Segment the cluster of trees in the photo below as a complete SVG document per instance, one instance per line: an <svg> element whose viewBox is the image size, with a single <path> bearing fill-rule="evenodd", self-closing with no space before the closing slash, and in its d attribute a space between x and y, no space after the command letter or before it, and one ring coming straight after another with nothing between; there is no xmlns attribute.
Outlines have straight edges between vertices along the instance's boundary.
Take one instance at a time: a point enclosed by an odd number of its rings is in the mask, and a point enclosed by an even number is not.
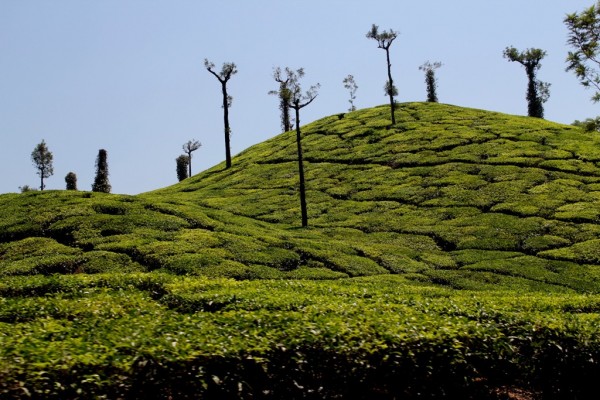
<svg viewBox="0 0 600 400"><path fill-rule="evenodd" d="M37 174L40 178L40 183L39 190L43 191L45 187L45 180L54 174L53 165L53 154L48 148L44 139L34 148L31 154L31 158ZM111 187L108 178L108 172L107 151L104 149L100 149L96 161L96 175L92 187L92 191L99 192L110 193ZM77 177L74 172L70 172L65 176L66 190L77 190ZM21 192L26 192L32 190L36 190L27 185L20 187Z"/></svg>

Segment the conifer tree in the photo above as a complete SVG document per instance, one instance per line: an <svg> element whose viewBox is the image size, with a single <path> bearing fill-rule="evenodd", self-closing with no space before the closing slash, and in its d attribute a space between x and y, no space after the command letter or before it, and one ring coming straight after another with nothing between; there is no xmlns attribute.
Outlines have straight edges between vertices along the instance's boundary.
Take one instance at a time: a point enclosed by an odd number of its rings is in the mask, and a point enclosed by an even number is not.
<svg viewBox="0 0 600 400"><path fill-rule="evenodd" d="M99 192L110 193L111 187L108 177L109 176L107 158L107 151L104 149L100 149L96 161L96 174L94 182L92 186L92 191Z"/></svg>
<svg viewBox="0 0 600 400"><path fill-rule="evenodd" d="M176 169L178 180L181 181L189 177L188 172L189 161L190 159L187 155L183 154L176 158Z"/></svg>
<svg viewBox="0 0 600 400"><path fill-rule="evenodd" d="M71 172L69 172L65 177L66 186L66 190L77 190L77 177L75 173Z"/></svg>

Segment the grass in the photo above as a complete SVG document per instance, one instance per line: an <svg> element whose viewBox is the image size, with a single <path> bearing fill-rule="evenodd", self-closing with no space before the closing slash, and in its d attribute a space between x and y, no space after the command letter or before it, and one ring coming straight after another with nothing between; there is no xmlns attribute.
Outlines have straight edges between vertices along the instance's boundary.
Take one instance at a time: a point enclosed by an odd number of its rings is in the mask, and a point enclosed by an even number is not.
<svg viewBox="0 0 600 400"><path fill-rule="evenodd" d="M390 126L386 106L326 117L303 127L310 228L300 229L294 133L287 132L239 153L229 170L220 165L172 186L136 196L64 191L49 191L0 195L0 393L6 398L173 398L322 398L354 395L358 398L436 397L460 394L464 398L502 398L498 388L515 387L544 398L587 398L599 370L598 312L600 301L600 136L547 121L439 104L409 103L398 106L396 126Z"/></svg>

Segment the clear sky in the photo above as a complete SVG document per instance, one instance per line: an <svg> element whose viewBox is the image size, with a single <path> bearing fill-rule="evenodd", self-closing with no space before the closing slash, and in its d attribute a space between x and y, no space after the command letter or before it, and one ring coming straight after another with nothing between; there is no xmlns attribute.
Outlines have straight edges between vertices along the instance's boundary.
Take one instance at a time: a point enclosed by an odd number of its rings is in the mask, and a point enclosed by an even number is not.
<svg viewBox="0 0 600 400"><path fill-rule="evenodd" d="M591 6L595 0L364 0L230 0L225 2L198 0L0 0L0 193L17 192L22 185L39 186L39 179L29 157L34 148L43 138L54 155L54 175L46 181L47 189L65 189L64 176L70 171L77 173L79 190L90 190L95 174L95 161L99 148L107 149L112 193L136 194L177 183L175 158L182 153L181 145L190 139L200 140L203 146L193 154L193 174L225 160L220 85L202 66L206 57L219 66L224 62L235 62L240 72L229 81L229 92L234 98L230 113L233 155L281 132L277 99L267 92L278 87L271 77L274 66L305 67L304 85L321 84L319 97L301 113L302 125L325 116L346 111L349 96L341 81L352 73L358 85L356 104L360 109L386 103L383 88L386 79L385 53L364 36L372 24L401 32L391 48L392 74L399 91L398 102L425 100L426 95L423 72L417 69L426 60L444 62L437 72L439 102L522 115L527 114L525 69L502 58L503 49L511 44L520 49L536 47L549 52L537 77L552 84L550 100L545 104L546 119L563 123L599 115L598 106L589 100L592 94L581 87L572 73L565 72L567 30L562 22L566 14Z"/></svg>

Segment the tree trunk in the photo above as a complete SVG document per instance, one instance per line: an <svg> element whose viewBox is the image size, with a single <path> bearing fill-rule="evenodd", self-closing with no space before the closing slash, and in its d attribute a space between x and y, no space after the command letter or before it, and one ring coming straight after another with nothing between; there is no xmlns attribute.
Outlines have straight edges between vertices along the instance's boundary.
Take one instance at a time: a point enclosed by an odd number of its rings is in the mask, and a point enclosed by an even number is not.
<svg viewBox="0 0 600 400"><path fill-rule="evenodd" d="M299 116L299 103L297 102L294 107L296 115L296 136L297 142L298 162L300 185L300 193L301 209L302 227L307 227L308 225L307 209L305 189L305 183L303 163L303 159L301 141L300 121Z"/></svg>
<svg viewBox="0 0 600 400"><path fill-rule="evenodd" d="M543 107L539 98L537 91L535 72L533 64L530 66L526 65L526 71L528 79L527 99L528 103L528 114L530 117L543 118Z"/></svg>
<svg viewBox="0 0 600 400"><path fill-rule="evenodd" d="M393 92L393 82L391 72L391 65L389 52L389 48L386 48L387 68L388 72L389 92L390 103L391 113L391 117L392 125L396 124L395 123L395 119L394 108L395 108Z"/></svg>
<svg viewBox="0 0 600 400"><path fill-rule="evenodd" d="M192 158L191 153L190 151L188 154L188 177L191 177L192 175L191 158Z"/></svg>
<svg viewBox="0 0 600 400"><path fill-rule="evenodd" d="M222 81L223 104L224 114L224 130L225 138L226 160L226 168L230 168L232 164L231 160L230 141L230 131L228 115L228 110L229 106L227 90L226 85L226 81Z"/></svg>

